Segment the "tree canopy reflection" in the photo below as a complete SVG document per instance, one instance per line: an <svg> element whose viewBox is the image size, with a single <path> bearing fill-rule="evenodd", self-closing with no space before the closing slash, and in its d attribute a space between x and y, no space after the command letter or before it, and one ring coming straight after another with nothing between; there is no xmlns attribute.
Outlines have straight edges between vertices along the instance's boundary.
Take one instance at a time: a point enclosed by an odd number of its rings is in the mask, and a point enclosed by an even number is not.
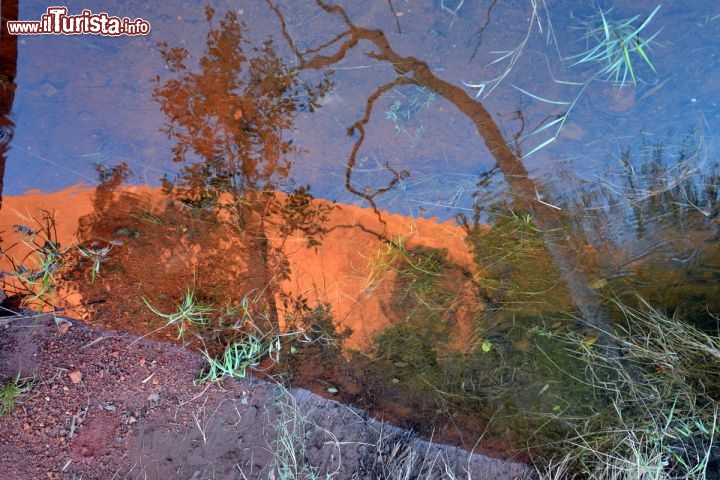
<svg viewBox="0 0 720 480"><path fill-rule="evenodd" d="M247 237L253 249L259 288L266 292L269 305L274 310L272 295L277 278L288 274L281 252L271 250L265 231L273 213L284 219L281 234L287 236L298 230L304 231L311 245L320 230L318 223L324 212L309 203L309 187L298 187L284 203L274 194L279 185L290 181L291 163L290 155L296 149L288 135L298 112L311 112L318 107L318 101L331 86L329 73L315 86L300 81L297 70L286 65L276 52L272 40L268 39L260 45L253 45L246 37L246 28L234 11L228 11L218 23L214 23L215 11L208 6L205 11L210 28L206 41L206 51L199 61L197 71L189 66L189 52L184 48L161 43L159 49L167 64L171 77L163 81L158 75L155 97L167 119L165 131L174 142L173 161L184 164L177 179L163 178L164 189L170 194L196 207L218 207L226 212Z"/></svg>

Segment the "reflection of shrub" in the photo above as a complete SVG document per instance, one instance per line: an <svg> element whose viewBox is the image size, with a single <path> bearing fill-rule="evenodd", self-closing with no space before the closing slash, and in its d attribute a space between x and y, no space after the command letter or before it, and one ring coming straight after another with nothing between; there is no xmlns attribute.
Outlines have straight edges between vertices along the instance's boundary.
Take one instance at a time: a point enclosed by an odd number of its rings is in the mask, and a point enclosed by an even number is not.
<svg viewBox="0 0 720 480"><path fill-rule="evenodd" d="M194 157L202 160L183 165L179 179L164 181L165 190L198 206L207 207L219 203L235 214L242 228L252 227L253 214L265 215L272 192L289 176L291 164L287 156L297 150L286 134L293 129L294 120L298 112L311 111L319 107L319 99L333 86L327 76L314 86L300 80L295 69L285 64L274 48L273 40L268 40L259 45L253 45L246 38L247 27L240 21L236 12L228 11L216 24L213 19L215 11L208 6L206 13L210 27L207 37L207 49L195 69L188 65L189 53L185 48L160 44L159 49L168 66L171 78L159 82L153 93L167 119L166 134L175 141L173 160L180 163ZM223 194L229 194L229 200L223 199Z"/></svg>
<svg viewBox="0 0 720 480"><path fill-rule="evenodd" d="M333 320L331 310L331 306L328 302L312 307L304 296L291 296L285 295L283 300L285 315L284 319L285 329L289 332L295 332L292 342L298 346L312 345L320 348L322 355L335 355L341 353L343 342L353 333L350 328L339 329Z"/></svg>
<svg viewBox="0 0 720 480"><path fill-rule="evenodd" d="M216 20L214 8L207 7L205 11L209 27L206 38L206 50L195 66L191 65L189 52L182 46L173 47L163 42L158 47L168 67L168 76L161 79L158 75L154 96L167 120L165 132L173 142L173 161L183 164L178 178L163 180L164 191L198 210L212 211L242 234L244 243L253 253L246 257L253 288L260 289L269 309L268 320L277 324L279 320L275 300L280 290L279 281L288 278L290 265L282 247L274 246L269 237L279 233L283 240L296 231L303 232L310 247L318 243L327 210L313 203L308 188L302 186L289 195L284 205L276 193L281 185L289 185L292 163L290 155L298 151L289 135L299 112L311 112L320 107L319 100L332 86L328 72L315 86L298 78L298 69L285 63L271 39L255 44L246 37L247 27L232 9Z"/></svg>
<svg viewBox="0 0 720 480"><path fill-rule="evenodd" d="M300 230L305 236L306 240L306 245L308 248L321 245L321 236L326 232L324 224L328 219L328 215L334 209L331 205L315 202L313 197L310 193L310 186L300 186L287 196L280 209L282 221L278 228L281 236L285 238Z"/></svg>

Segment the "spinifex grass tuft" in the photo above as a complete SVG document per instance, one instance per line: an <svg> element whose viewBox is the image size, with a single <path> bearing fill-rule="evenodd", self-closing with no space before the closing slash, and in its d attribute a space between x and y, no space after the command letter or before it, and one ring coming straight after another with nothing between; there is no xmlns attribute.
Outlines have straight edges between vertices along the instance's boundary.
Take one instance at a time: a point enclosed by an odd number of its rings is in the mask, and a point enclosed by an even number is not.
<svg viewBox="0 0 720 480"><path fill-rule="evenodd" d="M587 34L588 41L598 42L595 46L580 54L569 58L578 59L573 65L599 62L605 65L597 74L600 78L612 81L619 86L623 86L629 78L634 85L638 82L633 65L633 57L638 56L655 72L655 68L646 51L660 32L660 30L647 38L642 38L641 34L660 8L659 4L646 19L638 27L634 25L640 17L640 14L625 20L614 21L607 18L601 9L599 12L602 25L590 28Z"/></svg>
<svg viewBox="0 0 720 480"><path fill-rule="evenodd" d="M161 312L151 305L149 301L144 297L141 298L148 308L154 313L167 321L166 325L176 325L178 329L178 339L183 338L187 324L198 326L207 325L209 315L213 310L211 307L198 302L196 298L196 292L192 289L188 288L186 291L181 303L176 305L176 311L169 313L165 313Z"/></svg>
<svg viewBox="0 0 720 480"><path fill-rule="evenodd" d="M566 349L584 369L584 375L567 373L570 379L594 388L593 415L585 419L558 416L556 420L571 424L576 435L565 440L562 453L569 457L554 460L558 469L579 470L589 478L658 479L697 479L716 478L712 470L720 457L717 438L720 392L720 339L693 327L677 316L668 316L639 297L640 308L633 308L617 301L612 301L624 320L613 335L615 347L601 347L575 334L545 334L566 344ZM558 478L548 474L546 478Z"/></svg>
<svg viewBox="0 0 720 480"><path fill-rule="evenodd" d="M34 380L30 378L20 378L20 374L13 380L9 380L3 384L0 390L0 415L4 415L12 413L15 409L15 401L18 396L29 391L33 386Z"/></svg>
<svg viewBox="0 0 720 480"><path fill-rule="evenodd" d="M226 377L235 378L245 378L247 374L247 368L259 365L262 360L267 357L277 362L281 348L280 336L270 333L266 334L242 332L239 337L225 347L224 351L219 358L213 357L206 349L202 352L207 360L208 366L204 373L195 383L202 384L209 381L217 382Z"/></svg>

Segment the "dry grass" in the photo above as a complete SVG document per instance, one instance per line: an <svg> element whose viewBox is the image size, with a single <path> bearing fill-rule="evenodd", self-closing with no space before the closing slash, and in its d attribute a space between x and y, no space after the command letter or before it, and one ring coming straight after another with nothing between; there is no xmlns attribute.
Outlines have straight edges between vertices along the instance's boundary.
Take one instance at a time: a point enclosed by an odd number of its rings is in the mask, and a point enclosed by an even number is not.
<svg viewBox="0 0 720 480"><path fill-rule="evenodd" d="M567 350L585 366L585 378L572 377L576 381L587 383L596 390L596 414L586 419L556 418L557 422L574 423L576 435L566 440L562 447L567 454L545 462L542 478L573 478L570 473L577 473L579 478L626 479L699 479L712 478L709 471L718 469L720 449L717 445L716 431L720 409L720 339L697 329L679 318L667 315L640 298L640 308L631 308L616 301L614 305L623 314L624 322L612 336L615 342L613 347L602 347L584 342L571 333L560 339L567 343Z"/></svg>

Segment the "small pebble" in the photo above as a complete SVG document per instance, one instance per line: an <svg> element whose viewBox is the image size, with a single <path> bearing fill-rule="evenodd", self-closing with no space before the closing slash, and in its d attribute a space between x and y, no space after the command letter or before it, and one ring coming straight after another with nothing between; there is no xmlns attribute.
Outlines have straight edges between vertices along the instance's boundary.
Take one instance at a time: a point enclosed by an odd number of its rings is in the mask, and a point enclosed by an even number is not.
<svg viewBox="0 0 720 480"><path fill-rule="evenodd" d="M82 379L82 374L79 370L75 370L69 374L69 377L72 383L76 384L80 382Z"/></svg>

